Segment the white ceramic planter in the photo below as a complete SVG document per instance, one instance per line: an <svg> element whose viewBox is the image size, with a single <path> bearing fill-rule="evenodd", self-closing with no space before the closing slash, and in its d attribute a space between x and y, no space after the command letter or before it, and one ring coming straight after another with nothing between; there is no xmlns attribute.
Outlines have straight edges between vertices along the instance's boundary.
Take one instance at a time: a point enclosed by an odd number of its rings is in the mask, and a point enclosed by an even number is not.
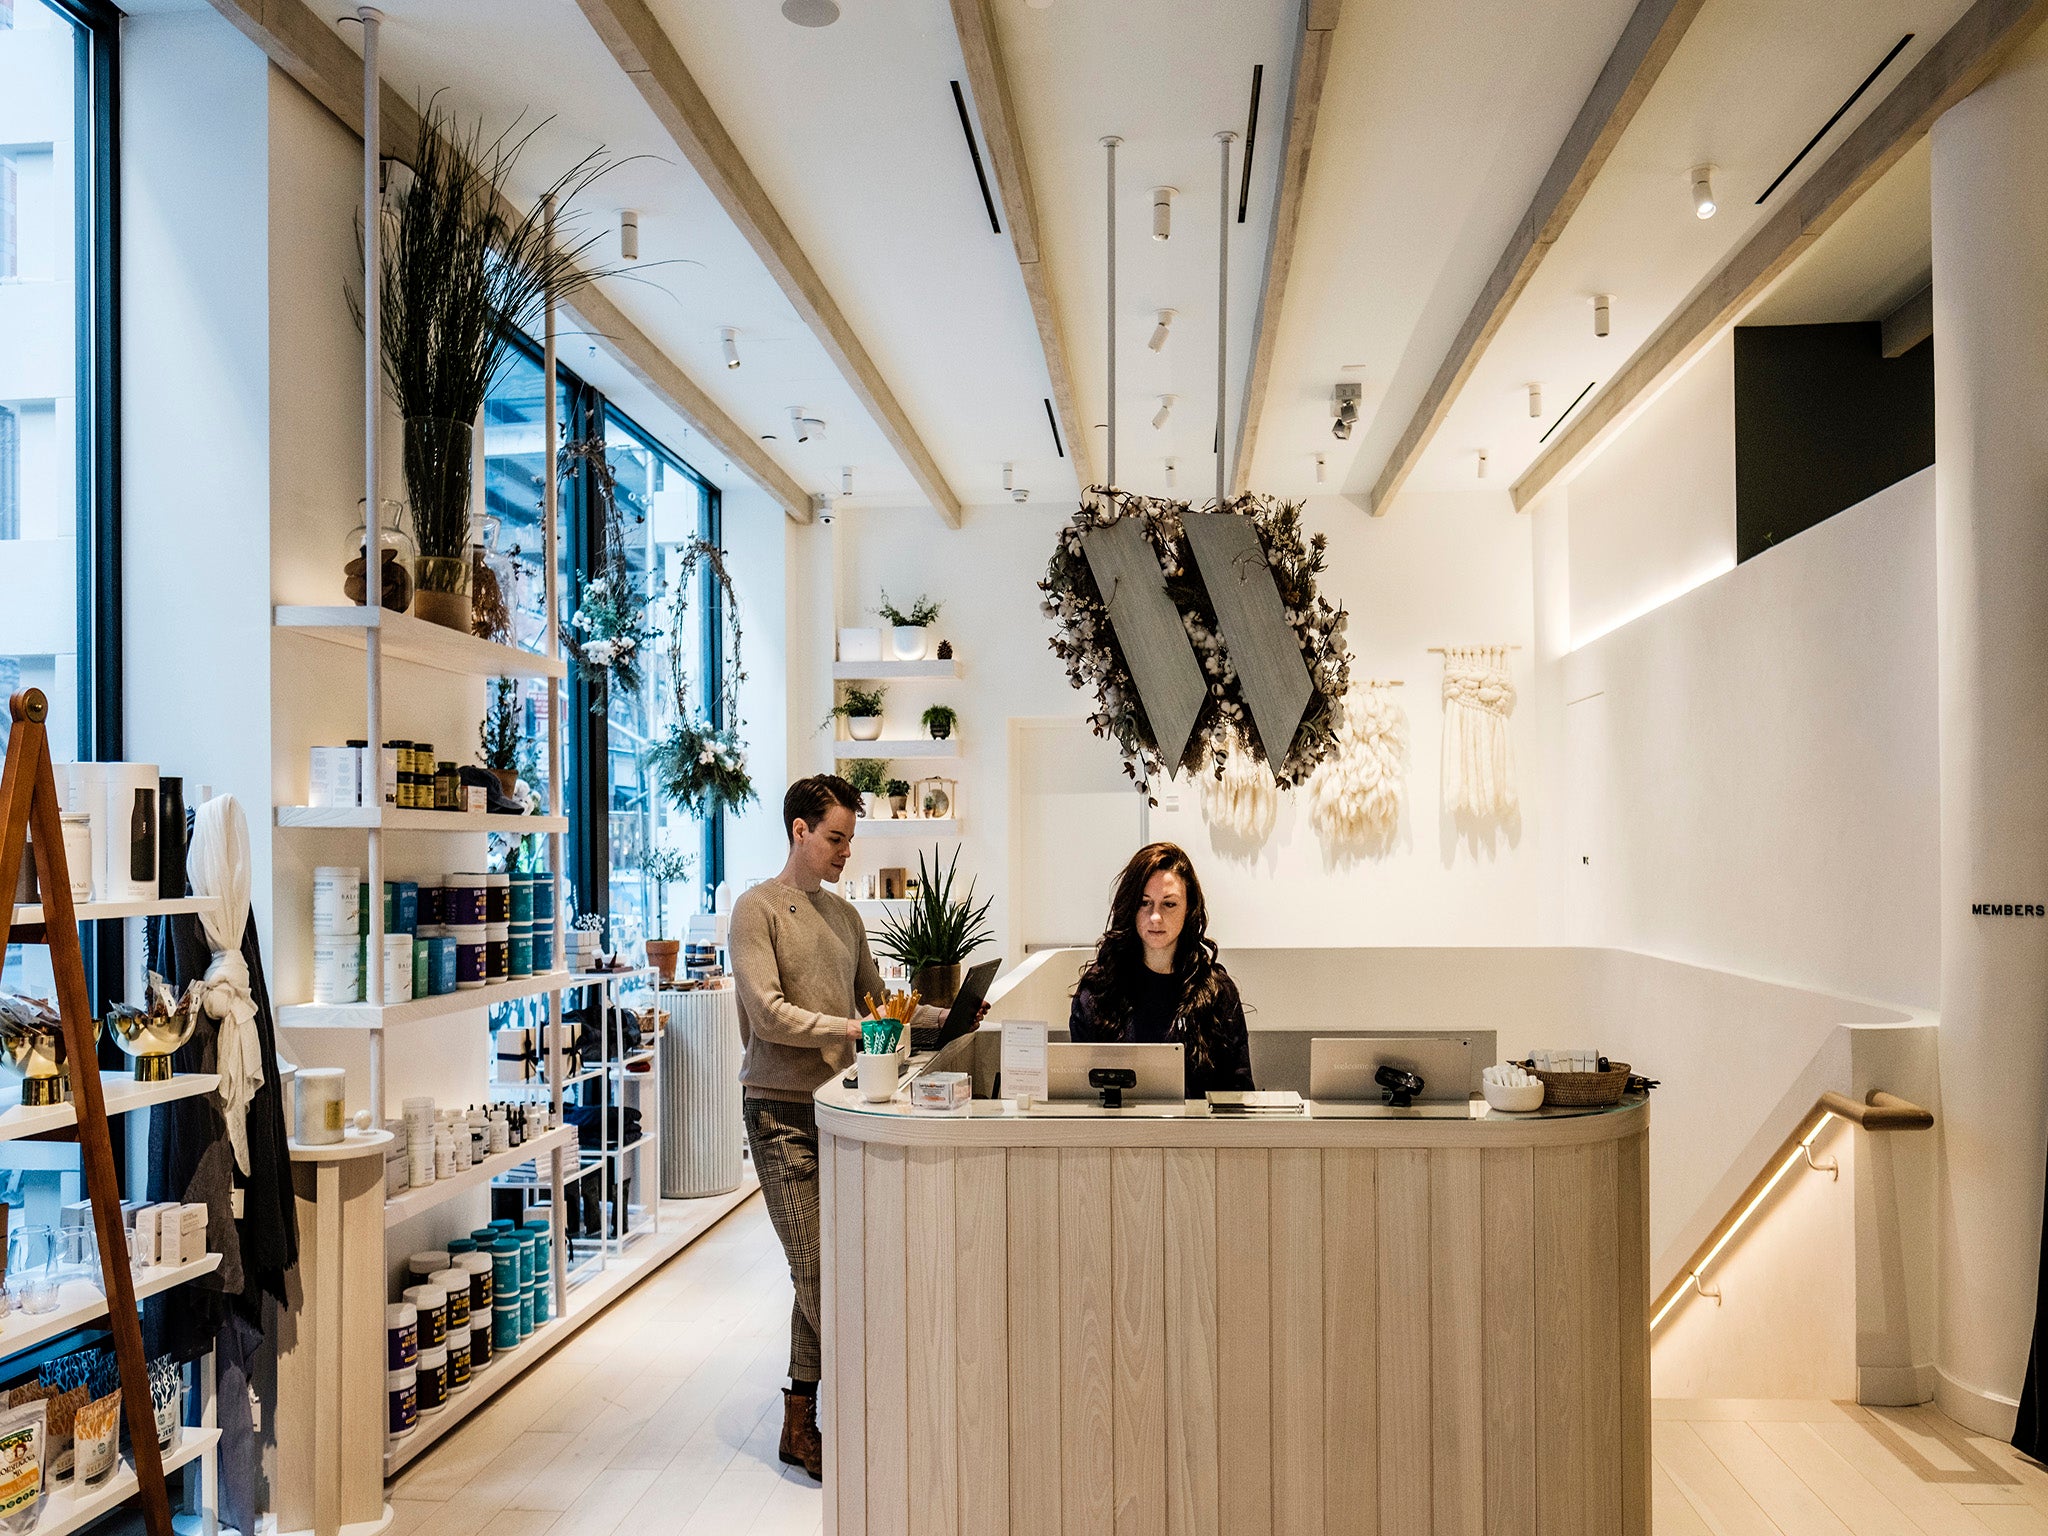
<svg viewBox="0 0 2048 1536"><path fill-rule="evenodd" d="M882 715L872 716L847 716L847 723L850 736L856 741L873 741L880 738L883 724Z"/></svg>
<svg viewBox="0 0 2048 1536"><path fill-rule="evenodd" d="M923 659L926 653L927 631L926 626L892 626L889 631L891 648L894 659L901 661L913 661Z"/></svg>

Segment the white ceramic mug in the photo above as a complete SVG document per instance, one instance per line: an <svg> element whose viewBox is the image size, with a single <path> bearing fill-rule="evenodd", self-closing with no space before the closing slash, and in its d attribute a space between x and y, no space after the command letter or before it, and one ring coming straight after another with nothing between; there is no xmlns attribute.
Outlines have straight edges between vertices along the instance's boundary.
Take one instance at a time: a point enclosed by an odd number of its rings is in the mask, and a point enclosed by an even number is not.
<svg viewBox="0 0 2048 1536"><path fill-rule="evenodd" d="M885 1102L893 1098L899 1083L901 1059L897 1053L872 1053L862 1052L857 1055L858 1086L863 1099L872 1103Z"/></svg>

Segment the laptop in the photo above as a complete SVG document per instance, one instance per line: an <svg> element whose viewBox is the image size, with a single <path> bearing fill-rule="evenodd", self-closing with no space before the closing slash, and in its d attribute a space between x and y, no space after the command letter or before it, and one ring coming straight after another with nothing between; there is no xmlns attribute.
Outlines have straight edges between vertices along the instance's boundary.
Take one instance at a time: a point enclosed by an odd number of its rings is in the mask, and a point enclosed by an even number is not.
<svg viewBox="0 0 2048 1536"><path fill-rule="evenodd" d="M1462 1102L1470 1098L1475 1084L1471 1039L1462 1037L1343 1037L1314 1037L1310 1043L1310 1099L1330 1103L1352 1102L1381 1103L1385 1093L1374 1077L1382 1065L1392 1065L1422 1077L1424 1089L1415 1096L1418 1102Z"/></svg>
<svg viewBox="0 0 2048 1536"><path fill-rule="evenodd" d="M960 1036L973 1032L978 1026L981 1006L1002 962L1000 957L974 965L963 980L954 1002L943 1022L934 1026L912 1026L910 1042L913 1054L935 1052Z"/></svg>

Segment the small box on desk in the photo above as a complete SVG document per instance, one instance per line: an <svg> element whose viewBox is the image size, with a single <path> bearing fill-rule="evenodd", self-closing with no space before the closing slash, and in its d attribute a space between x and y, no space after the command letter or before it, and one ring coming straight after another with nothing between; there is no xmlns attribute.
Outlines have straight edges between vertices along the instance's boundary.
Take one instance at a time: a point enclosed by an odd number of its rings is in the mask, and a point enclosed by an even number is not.
<svg viewBox="0 0 2048 1536"><path fill-rule="evenodd" d="M968 1074L956 1072L927 1072L913 1080L911 1087L911 1102L914 1109L923 1112L947 1114L966 1113L972 1097L971 1079Z"/></svg>

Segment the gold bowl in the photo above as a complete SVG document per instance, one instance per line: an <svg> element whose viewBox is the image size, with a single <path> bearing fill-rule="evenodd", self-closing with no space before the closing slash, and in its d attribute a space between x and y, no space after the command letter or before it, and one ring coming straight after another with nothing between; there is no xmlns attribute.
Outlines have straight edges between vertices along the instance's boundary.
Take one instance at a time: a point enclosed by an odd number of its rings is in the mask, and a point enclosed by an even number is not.
<svg viewBox="0 0 2048 1536"><path fill-rule="evenodd" d="M170 1056L193 1036L200 1014L195 1002L170 1008L153 1007L148 1010L120 1007L111 1010L105 1022L123 1051L134 1059L133 1076L139 1082L167 1081L173 1077Z"/></svg>

